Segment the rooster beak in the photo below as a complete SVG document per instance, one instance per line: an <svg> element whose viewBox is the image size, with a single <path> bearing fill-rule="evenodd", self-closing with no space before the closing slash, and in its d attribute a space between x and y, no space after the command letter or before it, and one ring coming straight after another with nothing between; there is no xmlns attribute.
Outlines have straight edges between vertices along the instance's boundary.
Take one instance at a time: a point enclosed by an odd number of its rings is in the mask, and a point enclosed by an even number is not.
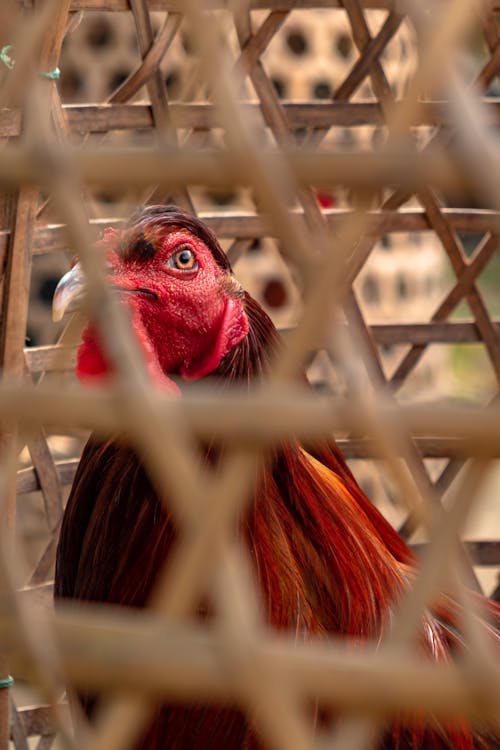
<svg viewBox="0 0 500 750"><path fill-rule="evenodd" d="M73 312L82 308L84 299L86 295L87 283L86 277L81 267L80 263L76 263L60 280L54 292L52 308L52 316L54 322L59 322L67 312Z"/></svg>

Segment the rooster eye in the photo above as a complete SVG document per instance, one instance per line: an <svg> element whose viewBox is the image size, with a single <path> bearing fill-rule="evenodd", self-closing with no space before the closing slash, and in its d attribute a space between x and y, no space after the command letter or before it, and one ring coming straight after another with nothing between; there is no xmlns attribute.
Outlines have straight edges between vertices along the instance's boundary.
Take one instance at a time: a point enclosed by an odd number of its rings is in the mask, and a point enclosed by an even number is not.
<svg viewBox="0 0 500 750"><path fill-rule="evenodd" d="M192 249L188 246L183 246L174 253L170 257L167 261L167 265L178 270L185 270L190 271L197 270L198 264L196 257Z"/></svg>

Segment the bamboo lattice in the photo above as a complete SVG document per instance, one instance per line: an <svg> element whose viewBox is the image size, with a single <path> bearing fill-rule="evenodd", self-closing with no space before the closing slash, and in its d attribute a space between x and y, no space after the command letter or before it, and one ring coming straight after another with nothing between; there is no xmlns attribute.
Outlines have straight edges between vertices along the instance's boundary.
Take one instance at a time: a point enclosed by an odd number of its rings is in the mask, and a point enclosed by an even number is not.
<svg viewBox="0 0 500 750"><path fill-rule="evenodd" d="M398 392L431 345L473 344L484 347L498 387L500 380L500 322L492 319L477 279L498 251L500 202L498 125L500 102L492 93L500 62L499 2L399 3L380 0L241 0L235 3L156 0L12 0L0 6L1 45L13 45L14 66L0 70L0 218L2 298L0 413L1 417L1 678L11 673L35 687L39 705L18 708L13 691L0 690L0 749L11 739L19 750L34 736L43 750L59 740L79 750L129 747L141 729L152 697L239 703L250 714L259 705L259 728L269 748L368 748L387 717L406 708L488 722L500 733L500 668L473 617L475 608L465 585L478 584L472 564L500 566L499 539L461 544L460 534L500 450L500 411L497 394L479 405L417 405L398 401ZM129 191L140 201L173 202L191 208L193 189L199 186L252 188L258 211L205 211L201 216L226 243L234 260L258 238L273 237L300 279L305 303L297 326L285 332L286 347L264 388L249 395L211 393L209 389L174 400L150 390L126 323L109 294L93 240L104 226L120 225L127 215L96 218L89 195L94 188ZM405 515L400 532L410 538L420 528L429 536L419 576L384 643L349 651L337 640L303 643L268 632L260 620L254 584L230 530L263 454L290 434L306 439L336 435L347 458L383 458ZM171 498L180 527L190 530L162 578L149 610L134 614L91 606L51 610L51 578L65 491L74 476L79 456L55 460L46 435L92 429L106 435L119 429L133 439L156 486ZM32 256L67 252L78 254L91 282L90 309L112 347L120 382L113 391L87 392L71 382L80 322L73 318L56 345L24 348ZM426 322L368 325L353 284L380 237L394 232L434 232L454 274L443 300ZM358 56L329 101L282 101L261 59L288 16L299 7L346 14ZM56 80L43 75L58 68L63 40L83 11L131 13L142 61L106 102L68 104L61 98ZM447 585L466 606L463 626L470 643L470 658L459 666L423 664L409 646L421 612L437 585ZM182 22L189 25L199 56L203 99L169 101L160 67ZM384 72L383 51L405 21L414 26L418 40L418 64L404 96L396 100ZM72 737L62 696L64 681L110 691L105 709L93 731ZM34 568L28 571L16 533L16 513L30 492L40 492L49 531L44 549ZM347 393L308 394L295 391L293 378L320 348L343 377ZM386 128L386 144L371 152L342 153L326 138L332 127L354 128L364 124ZM199 467L195 441L216 432L233 446L220 473L212 475ZM319 699L346 717L333 732L311 736L303 710L304 697ZM214 594L219 616L217 627L195 626L184 618L194 600L207 589ZM469 44L471 28L488 51L473 80L465 81L454 64ZM351 190L349 207L321 209L315 195L318 185ZM148 147L109 145L101 139L110 131L149 133ZM404 343L408 348L390 378L381 364L380 346ZM221 10L232 25L236 47L219 43ZM222 129L225 144L200 147L199 135ZM459 237L469 232L483 237L469 257ZM372 8L387 14L375 35L366 18ZM375 93L372 102L352 99L366 79ZM451 316L463 300L472 314L465 322ZM32 464L18 469L17 456L27 446ZM439 476L431 475L426 457L442 460ZM155 37L151 13L163 14Z"/></svg>

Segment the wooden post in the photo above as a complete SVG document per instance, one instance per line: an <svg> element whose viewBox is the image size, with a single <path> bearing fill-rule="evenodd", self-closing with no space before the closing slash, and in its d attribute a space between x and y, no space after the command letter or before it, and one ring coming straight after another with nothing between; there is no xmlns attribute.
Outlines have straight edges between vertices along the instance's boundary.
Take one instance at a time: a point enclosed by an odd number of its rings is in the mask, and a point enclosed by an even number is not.
<svg viewBox="0 0 500 750"><path fill-rule="evenodd" d="M23 351L25 338L28 305L31 264L32 233L36 207L36 192L30 188L21 188L19 192L15 212L14 224L8 249L7 264L4 280L4 291L2 303L1 362L4 375L10 378L23 377L24 361ZM10 736L9 707L9 691L8 687L9 673L7 661L0 654L0 684L6 686L0 688L0 750L7 750ZM4 513L0 521L2 528L2 538L14 541L16 532L15 521L16 508L15 477L13 477L7 490L8 496L4 504ZM4 451L12 442L17 440L16 426L3 424L0 442L0 450Z"/></svg>
<svg viewBox="0 0 500 750"><path fill-rule="evenodd" d="M21 186L14 207L11 200L5 199L2 219L9 220L1 226L11 226L11 232L5 274L3 280L2 315L0 334L0 363L4 376L11 378L22 378L24 373L24 349L28 311L33 232L36 215L38 192L35 188ZM70 0L60 0L41 48L38 67L41 72L53 72L57 68L69 10ZM7 685L0 688L0 750L8 750L10 737L9 692L9 671L7 659L0 653L0 685ZM4 505L5 513L1 521L4 538L14 541L16 505L15 485L13 481ZM18 438L15 425L3 425L0 440L0 449L6 447ZM54 80L46 77L46 85L54 89ZM42 6L39 0L35 7Z"/></svg>

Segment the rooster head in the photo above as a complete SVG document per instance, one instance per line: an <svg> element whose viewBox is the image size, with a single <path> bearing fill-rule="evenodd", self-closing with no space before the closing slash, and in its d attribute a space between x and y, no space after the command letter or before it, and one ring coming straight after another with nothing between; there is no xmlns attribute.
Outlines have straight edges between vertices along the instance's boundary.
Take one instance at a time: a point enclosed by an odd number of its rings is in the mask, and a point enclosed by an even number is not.
<svg viewBox="0 0 500 750"><path fill-rule="evenodd" d="M244 292L233 276L229 262L213 232L201 221L175 207L151 206L136 213L122 231L107 229L99 244L106 253L109 282L131 310L134 331L143 350L150 371L156 378L176 374L189 381L196 380L214 372L227 354L248 335L249 326L244 304ZM96 326L91 322L84 331L77 361L77 374L82 381L101 379L109 375L113 368L102 346ZM60 281L54 296L54 317L59 320L66 311L77 309L84 295L85 277L78 262Z"/></svg>

